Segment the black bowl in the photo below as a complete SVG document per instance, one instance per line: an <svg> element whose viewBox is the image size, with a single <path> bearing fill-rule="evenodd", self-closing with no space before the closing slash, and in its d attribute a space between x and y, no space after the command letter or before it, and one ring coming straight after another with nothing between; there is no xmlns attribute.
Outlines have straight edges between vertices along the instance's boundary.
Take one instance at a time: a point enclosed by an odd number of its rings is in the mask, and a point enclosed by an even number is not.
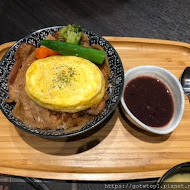
<svg viewBox="0 0 190 190"><path fill-rule="evenodd" d="M67 133L62 129L58 130L44 130L31 128L30 126L27 126L13 117L12 112L14 105L8 104L4 101L9 97L8 90L8 78L15 61L15 53L19 46L24 43L32 44L37 47L39 47L42 40L49 34L54 34L58 30L64 26L52 26L54 27L45 28L34 32L21 39L10 48L7 52L2 59L0 63L0 108L3 113L10 122L20 129L29 133L43 137L65 137L77 135L87 131L95 127L104 121L114 110L119 102L122 93L124 82L124 73L122 64L120 58L118 54L111 44L104 39L93 32L83 28L83 32L88 35L90 44L99 44L106 51L110 68L110 74L109 81L110 87L107 91L109 97L107 102L105 108L101 114L94 118L94 119L81 129L73 132Z"/></svg>
<svg viewBox="0 0 190 190"><path fill-rule="evenodd" d="M173 176L174 174L187 172L190 173L190 162L184 162L186 163L182 163L180 164L175 166L169 170L160 178L159 179L157 183L158 190L159 189L164 189L160 187L162 187L162 185L167 178ZM190 178L189 181L190 183Z"/></svg>

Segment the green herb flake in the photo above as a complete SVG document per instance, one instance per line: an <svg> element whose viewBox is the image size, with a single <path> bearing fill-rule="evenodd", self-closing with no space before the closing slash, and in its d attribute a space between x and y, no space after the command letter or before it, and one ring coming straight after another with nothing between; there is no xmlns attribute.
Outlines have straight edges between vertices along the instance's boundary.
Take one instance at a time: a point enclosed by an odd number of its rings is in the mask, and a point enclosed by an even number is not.
<svg viewBox="0 0 190 190"><path fill-rule="evenodd" d="M74 76L76 73L74 68L67 66L65 67L68 69L63 70L56 75L56 76L52 81L52 88L55 88L57 86L60 90L64 88L65 86L70 85L71 87L71 82L72 80L76 80ZM58 69L57 67L56 69Z"/></svg>

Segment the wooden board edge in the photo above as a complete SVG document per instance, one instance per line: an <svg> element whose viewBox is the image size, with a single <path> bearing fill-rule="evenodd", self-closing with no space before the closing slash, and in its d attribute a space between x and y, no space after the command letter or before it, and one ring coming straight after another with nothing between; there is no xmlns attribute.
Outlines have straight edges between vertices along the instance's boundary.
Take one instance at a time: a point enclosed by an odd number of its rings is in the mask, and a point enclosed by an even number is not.
<svg viewBox="0 0 190 190"><path fill-rule="evenodd" d="M142 179L153 178L157 178L163 175L163 174L167 171L163 170L148 172L144 172L126 173L63 173L55 172L37 171L33 170L29 172L27 171L29 170L21 169L16 169L4 167L0 167L0 173L16 176L37 178L46 179L66 180L89 181L107 181L130 180Z"/></svg>
<svg viewBox="0 0 190 190"><path fill-rule="evenodd" d="M107 41L112 42L128 42L147 43L160 44L171 45L185 47L190 49L190 44L185 42L174 41L158 39L142 38L127 37L123 37L107 36L103 36ZM8 42L0 45L0 51L2 51L4 49L9 48L15 43L17 42L15 41L11 42Z"/></svg>
<svg viewBox="0 0 190 190"><path fill-rule="evenodd" d="M159 39L143 38L127 37L121 37L107 36L103 36L107 41L112 42L127 42L148 43L158 44L171 45L185 47L190 49L190 44L185 42L174 41L166 40Z"/></svg>
<svg viewBox="0 0 190 190"><path fill-rule="evenodd" d="M15 41L11 42L8 42L0 45L0 51L5 50L3 49L9 48L15 43L17 42Z"/></svg>

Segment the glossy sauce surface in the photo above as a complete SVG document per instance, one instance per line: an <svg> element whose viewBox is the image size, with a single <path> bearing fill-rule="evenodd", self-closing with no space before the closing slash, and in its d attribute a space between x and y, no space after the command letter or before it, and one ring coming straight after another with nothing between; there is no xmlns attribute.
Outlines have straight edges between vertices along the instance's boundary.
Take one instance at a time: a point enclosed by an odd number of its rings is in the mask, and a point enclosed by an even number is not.
<svg viewBox="0 0 190 190"><path fill-rule="evenodd" d="M132 113L135 117L145 124L152 127L161 127L166 125L171 119L173 115L174 109L174 105L172 96L168 88L158 79L147 76L142 76L136 78L132 80L126 85L124 93L124 99L126 104L128 108Z"/></svg>

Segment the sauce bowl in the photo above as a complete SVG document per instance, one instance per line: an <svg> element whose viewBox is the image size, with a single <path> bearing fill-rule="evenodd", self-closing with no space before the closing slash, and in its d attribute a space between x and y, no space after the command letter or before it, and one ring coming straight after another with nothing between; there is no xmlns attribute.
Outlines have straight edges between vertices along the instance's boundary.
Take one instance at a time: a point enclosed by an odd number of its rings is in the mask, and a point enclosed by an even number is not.
<svg viewBox="0 0 190 190"><path fill-rule="evenodd" d="M176 128L180 122L183 115L185 103L185 100L183 90L181 85L179 81L172 73L165 69L160 67L146 65L148 66L142 66L136 67L131 69L126 72L124 78L125 78L124 83L124 88L121 99L121 106L124 113L129 120L135 125L140 128L153 133L158 134L162 134L160 135L171 133L172 131L176 129ZM124 94L126 86L130 81L136 78L141 76L150 77L158 79L168 88L172 96L174 105L174 112L172 117L170 121L165 125L161 127L152 127L145 124L135 117L129 109L126 104L124 98Z"/></svg>

